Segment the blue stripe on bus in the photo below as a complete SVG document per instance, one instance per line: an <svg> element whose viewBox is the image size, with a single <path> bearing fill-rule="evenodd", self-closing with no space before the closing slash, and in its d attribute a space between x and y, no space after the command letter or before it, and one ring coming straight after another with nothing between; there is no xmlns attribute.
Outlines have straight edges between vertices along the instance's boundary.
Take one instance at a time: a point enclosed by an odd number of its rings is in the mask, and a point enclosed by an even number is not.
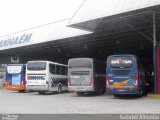
<svg viewBox="0 0 160 120"><path fill-rule="evenodd" d="M52 77L51 80L52 80L51 83L51 87L55 87L59 84L61 84L65 86L67 86L67 78L56 78Z"/></svg>

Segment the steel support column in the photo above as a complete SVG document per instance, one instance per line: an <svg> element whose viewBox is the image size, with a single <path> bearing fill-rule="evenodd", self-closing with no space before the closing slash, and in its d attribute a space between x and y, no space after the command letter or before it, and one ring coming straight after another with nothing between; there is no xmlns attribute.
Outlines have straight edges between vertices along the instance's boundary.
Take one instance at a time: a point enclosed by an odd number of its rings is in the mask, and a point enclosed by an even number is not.
<svg viewBox="0 0 160 120"><path fill-rule="evenodd" d="M157 84L156 82L157 88L157 94L160 94L160 47L158 43L157 48L157 52L156 50L157 54L156 56L157 58Z"/></svg>
<svg viewBox="0 0 160 120"><path fill-rule="evenodd" d="M153 13L153 57L154 71L154 92L156 95L157 91L157 70L156 67L157 69L156 58L156 15L157 14Z"/></svg>

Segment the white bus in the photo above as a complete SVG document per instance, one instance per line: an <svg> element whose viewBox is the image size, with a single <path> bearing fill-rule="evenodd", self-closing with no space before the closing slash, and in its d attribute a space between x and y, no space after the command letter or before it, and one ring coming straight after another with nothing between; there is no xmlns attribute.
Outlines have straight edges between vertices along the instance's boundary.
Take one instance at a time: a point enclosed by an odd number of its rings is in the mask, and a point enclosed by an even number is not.
<svg viewBox="0 0 160 120"><path fill-rule="evenodd" d="M32 91L36 91L40 93L38 94L45 94L45 92L56 92L61 93L68 90L67 83L67 65L57 63L48 61L42 61L38 60L40 61L31 61L27 62L26 69L26 90Z"/></svg>

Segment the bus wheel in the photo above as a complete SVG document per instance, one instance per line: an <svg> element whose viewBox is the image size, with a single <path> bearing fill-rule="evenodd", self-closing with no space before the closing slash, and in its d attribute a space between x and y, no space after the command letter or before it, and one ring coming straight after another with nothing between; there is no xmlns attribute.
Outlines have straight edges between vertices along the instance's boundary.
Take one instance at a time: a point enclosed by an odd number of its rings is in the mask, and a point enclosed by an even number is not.
<svg viewBox="0 0 160 120"><path fill-rule="evenodd" d="M101 90L99 90L99 94L101 95L105 93L104 92L101 88Z"/></svg>
<svg viewBox="0 0 160 120"><path fill-rule="evenodd" d="M141 88L139 96L142 97L143 95L144 94L142 89Z"/></svg>
<svg viewBox="0 0 160 120"><path fill-rule="evenodd" d="M114 97L120 97L120 95L118 94L114 94Z"/></svg>
<svg viewBox="0 0 160 120"><path fill-rule="evenodd" d="M42 92L37 92L41 95L44 95L46 93L44 92L40 91Z"/></svg>
<svg viewBox="0 0 160 120"><path fill-rule="evenodd" d="M60 84L58 87L58 93L61 94L62 92L62 86Z"/></svg>
<svg viewBox="0 0 160 120"><path fill-rule="evenodd" d="M84 94L81 92L76 92L77 96L80 96Z"/></svg>

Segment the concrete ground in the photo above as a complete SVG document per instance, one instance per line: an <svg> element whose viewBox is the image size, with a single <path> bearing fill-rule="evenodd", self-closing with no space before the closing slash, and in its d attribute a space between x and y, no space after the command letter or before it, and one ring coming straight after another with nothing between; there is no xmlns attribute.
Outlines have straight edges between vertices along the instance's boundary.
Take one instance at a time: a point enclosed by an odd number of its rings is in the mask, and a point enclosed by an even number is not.
<svg viewBox="0 0 160 120"><path fill-rule="evenodd" d="M124 114L128 113L132 114L137 113L160 113L160 99L151 98L143 97L142 98L136 97L128 97L116 98L112 96L104 95L94 96L92 95L76 96L72 93L54 94L39 95L37 92L25 93L19 93L14 91L10 91L2 89L0 89L0 113L21 114Z"/></svg>

